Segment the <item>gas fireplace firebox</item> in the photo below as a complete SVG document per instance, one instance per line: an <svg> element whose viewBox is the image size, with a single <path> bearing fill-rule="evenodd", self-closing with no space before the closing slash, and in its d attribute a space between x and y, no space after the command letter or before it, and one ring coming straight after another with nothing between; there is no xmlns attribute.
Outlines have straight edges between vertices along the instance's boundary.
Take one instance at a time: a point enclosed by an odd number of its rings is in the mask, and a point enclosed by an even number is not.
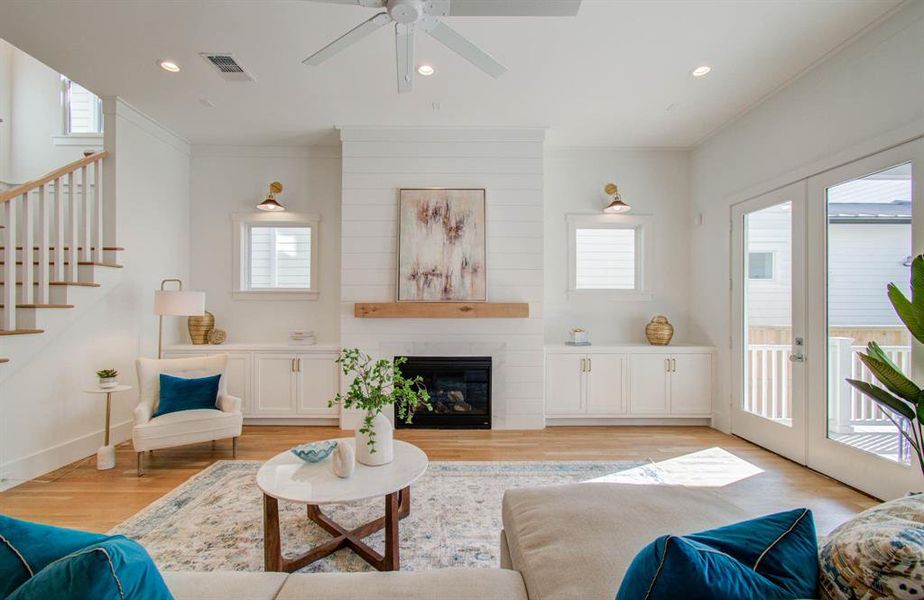
<svg viewBox="0 0 924 600"><path fill-rule="evenodd" d="M491 383L492 357L438 357L408 356L405 364L401 366L402 373L407 377L421 376L430 396L431 409L421 408L416 411L411 425L396 419L398 428L446 428L491 429Z"/></svg>

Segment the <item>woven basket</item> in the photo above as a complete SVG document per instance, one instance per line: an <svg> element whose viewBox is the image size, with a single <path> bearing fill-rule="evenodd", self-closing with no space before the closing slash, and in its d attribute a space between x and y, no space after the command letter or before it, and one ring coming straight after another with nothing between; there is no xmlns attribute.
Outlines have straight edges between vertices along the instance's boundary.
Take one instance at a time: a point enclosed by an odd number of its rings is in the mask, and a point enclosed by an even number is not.
<svg viewBox="0 0 924 600"><path fill-rule="evenodd" d="M206 311L203 316L192 316L188 317L188 331L193 345L204 345L208 343L208 336L210 331L214 328L215 318L210 312Z"/></svg>
<svg viewBox="0 0 924 600"><path fill-rule="evenodd" d="M674 332L674 328L669 322L666 316L656 314L646 326L645 330L646 336L650 344L655 345L668 345L672 338Z"/></svg>

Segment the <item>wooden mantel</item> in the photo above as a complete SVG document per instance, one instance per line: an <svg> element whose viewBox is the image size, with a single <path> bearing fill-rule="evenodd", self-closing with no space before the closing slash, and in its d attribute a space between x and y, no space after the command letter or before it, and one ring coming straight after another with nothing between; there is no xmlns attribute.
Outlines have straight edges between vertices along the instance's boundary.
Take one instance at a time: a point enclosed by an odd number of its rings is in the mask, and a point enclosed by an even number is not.
<svg viewBox="0 0 924 600"><path fill-rule="evenodd" d="M359 318L529 318L529 303L474 302L472 303L446 302L379 302L377 303L356 303L354 307L354 317Z"/></svg>

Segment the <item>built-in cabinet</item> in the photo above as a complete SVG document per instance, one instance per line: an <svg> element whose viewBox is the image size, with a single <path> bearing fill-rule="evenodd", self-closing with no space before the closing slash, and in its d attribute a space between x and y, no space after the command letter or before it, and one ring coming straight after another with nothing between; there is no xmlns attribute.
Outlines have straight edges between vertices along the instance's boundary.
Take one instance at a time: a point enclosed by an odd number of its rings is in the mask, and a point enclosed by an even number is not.
<svg viewBox="0 0 924 600"><path fill-rule="evenodd" d="M692 346L605 346L573 347L564 345L546 347L546 368L545 412L548 420L581 418L590 419L635 418L711 417L712 409L712 370L714 350L708 347Z"/></svg>
<svg viewBox="0 0 924 600"><path fill-rule="evenodd" d="M225 353L229 355L227 388L229 393L241 398L244 416L249 419L338 418L340 413L338 407L328 408L328 402L339 392L339 369L335 361L340 349L334 347L312 346L227 344L219 346L206 345L202 346L193 345L171 346L164 354L169 358Z"/></svg>

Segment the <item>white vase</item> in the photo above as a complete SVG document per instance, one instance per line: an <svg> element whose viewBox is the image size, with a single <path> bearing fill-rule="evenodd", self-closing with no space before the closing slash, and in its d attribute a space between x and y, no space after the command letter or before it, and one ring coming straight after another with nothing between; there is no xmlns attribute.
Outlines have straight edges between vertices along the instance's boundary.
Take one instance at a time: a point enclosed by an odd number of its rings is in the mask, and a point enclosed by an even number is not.
<svg viewBox="0 0 924 600"><path fill-rule="evenodd" d="M340 478L349 478L353 473L355 466L355 453L353 445L341 441L338 444L331 457L331 467L334 474Z"/></svg>
<svg viewBox="0 0 924 600"><path fill-rule="evenodd" d="M369 466L378 466L390 463L393 459L393 427L389 419L379 411L372 419L372 428L375 452L371 451L368 444L369 436L357 429L356 434L356 459L359 463Z"/></svg>

